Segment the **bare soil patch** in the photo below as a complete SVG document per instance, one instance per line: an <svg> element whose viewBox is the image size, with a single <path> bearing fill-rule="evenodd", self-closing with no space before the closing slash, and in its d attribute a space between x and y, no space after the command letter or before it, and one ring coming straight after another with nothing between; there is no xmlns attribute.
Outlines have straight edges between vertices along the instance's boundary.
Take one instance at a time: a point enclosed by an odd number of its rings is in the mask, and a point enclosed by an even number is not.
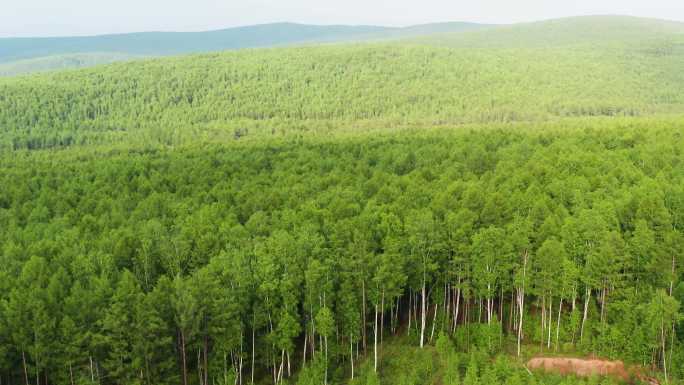
<svg viewBox="0 0 684 385"><path fill-rule="evenodd" d="M531 370L540 370L551 373L556 373L564 375L569 375L573 374L578 377L604 376L608 376L619 379L626 382L631 382L635 378L653 385L658 385L658 381L640 374L641 371L635 368L626 368L622 361L613 361L593 358L589 359L558 357L535 357L528 361L527 368Z"/></svg>

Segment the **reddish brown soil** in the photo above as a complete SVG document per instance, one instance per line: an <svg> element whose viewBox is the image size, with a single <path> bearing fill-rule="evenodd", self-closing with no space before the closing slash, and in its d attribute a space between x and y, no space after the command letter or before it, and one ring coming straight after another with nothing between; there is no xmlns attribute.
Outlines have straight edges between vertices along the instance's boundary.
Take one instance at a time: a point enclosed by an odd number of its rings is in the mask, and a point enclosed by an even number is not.
<svg viewBox="0 0 684 385"><path fill-rule="evenodd" d="M613 361L598 359L587 359L556 357L536 357L527 362L527 368L531 370L538 370L565 375L573 374L579 377L602 376L610 376L625 381L630 381L634 376L652 384L657 384L656 380L639 375L638 371L632 370L628 371L622 361Z"/></svg>

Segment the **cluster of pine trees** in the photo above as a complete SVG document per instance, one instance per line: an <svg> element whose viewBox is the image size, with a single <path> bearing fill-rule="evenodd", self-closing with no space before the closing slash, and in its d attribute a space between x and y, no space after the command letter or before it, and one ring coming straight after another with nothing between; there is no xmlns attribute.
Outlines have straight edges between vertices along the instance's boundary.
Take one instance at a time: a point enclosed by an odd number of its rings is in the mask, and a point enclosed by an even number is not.
<svg viewBox="0 0 684 385"><path fill-rule="evenodd" d="M662 378L684 378L684 327L680 305L684 299L684 171L681 122L640 119L625 121L584 121L560 128L432 130L325 138L306 137L165 149L160 147L85 147L59 151L5 152L0 161L0 378L1 384L164 384L341 383L351 380L374 383L383 364L382 350L390 336L402 336L420 351L447 339L459 352L511 353L524 356L529 352L580 352L597 354L660 370Z"/></svg>

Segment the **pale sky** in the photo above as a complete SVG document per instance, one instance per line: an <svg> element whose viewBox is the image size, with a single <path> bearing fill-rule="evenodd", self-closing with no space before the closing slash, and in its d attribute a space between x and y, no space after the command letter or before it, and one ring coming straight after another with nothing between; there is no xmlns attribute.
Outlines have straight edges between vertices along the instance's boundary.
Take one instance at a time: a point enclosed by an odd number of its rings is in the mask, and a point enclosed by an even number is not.
<svg viewBox="0 0 684 385"><path fill-rule="evenodd" d="M684 21L684 0L0 0L0 37L86 35L146 31L197 31L283 21L316 24L365 24L397 26L446 21L465 21L489 23L510 23L580 15L603 14L631 15Z"/></svg>

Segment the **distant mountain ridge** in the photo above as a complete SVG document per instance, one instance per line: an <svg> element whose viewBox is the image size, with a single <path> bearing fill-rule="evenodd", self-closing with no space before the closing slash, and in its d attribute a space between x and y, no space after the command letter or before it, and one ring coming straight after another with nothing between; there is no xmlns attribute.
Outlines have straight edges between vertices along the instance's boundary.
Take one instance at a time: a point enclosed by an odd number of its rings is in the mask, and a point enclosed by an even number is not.
<svg viewBox="0 0 684 385"><path fill-rule="evenodd" d="M572 45L601 44L618 42L623 43L632 43L636 49L641 41L654 39L661 40L681 39L684 35L684 22L628 16L614 15L593 15L562 18L506 25L500 25L485 29L465 31L455 34L448 31L428 36L418 36L414 39L414 43L427 44L433 44L451 47L503 48L551 48Z"/></svg>
<svg viewBox="0 0 684 385"><path fill-rule="evenodd" d="M684 22L624 16L596 15L572 17L531 22L499 25L462 22L435 23L402 27L331 25L326 26L289 23L273 23L202 32L147 32L79 37L22 38L0 38L0 77L73 68L89 67L101 64L145 58L253 48L278 47L327 43L342 43L393 40L401 44L413 44L454 48L499 49L558 49L569 46L580 47L599 45L604 47L617 45L633 51L645 49L655 55L678 53L684 51Z"/></svg>
<svg viewBox="0 0 684 385"><path fill-rule="evenodd" d="M449 22L402 27L360 26L333 25L327 26L288 23L274 23L202 32L147 32L77 37L19 38L0 38L0 63L50 56L92 53L113 53L140 56L161 56L249 48L277 46L306 43L364 40L417 36L435 33L456 32L486 28L486 24L459 22Z"/></svg>

